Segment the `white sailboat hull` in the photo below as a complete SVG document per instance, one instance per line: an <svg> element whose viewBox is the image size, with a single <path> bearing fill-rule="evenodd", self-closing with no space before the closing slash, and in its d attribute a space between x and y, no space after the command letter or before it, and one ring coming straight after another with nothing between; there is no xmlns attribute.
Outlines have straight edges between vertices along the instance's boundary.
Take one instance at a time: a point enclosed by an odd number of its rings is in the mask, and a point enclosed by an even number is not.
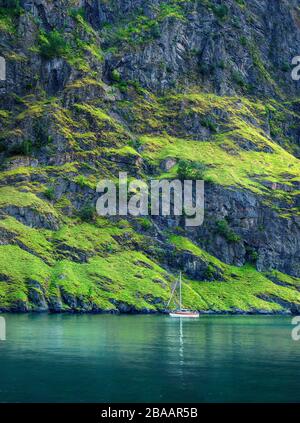
<svg viewBox="0 0 300 423"><path fill-rule="evenodd" d="M191 318L199 318L199 316L200 316L198 312L188 311L174 311L169 313L170 317Z"/></svg>

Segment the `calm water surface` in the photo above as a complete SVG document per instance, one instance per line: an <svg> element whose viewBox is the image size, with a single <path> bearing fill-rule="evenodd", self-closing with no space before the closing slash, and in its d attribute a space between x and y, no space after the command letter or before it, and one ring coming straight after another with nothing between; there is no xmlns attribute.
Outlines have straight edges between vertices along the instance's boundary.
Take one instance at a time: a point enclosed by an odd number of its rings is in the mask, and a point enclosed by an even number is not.
<svg viewBox="0 0 300 423"><path fill-rule="evenodd" d="M7 341L0 343L0 402L233 402L265 402L300 402L300 343L291 339L291 318L279 316L274 317L264 316L202 316L197 320L179 320L163 316L60 315L33 315L5 315L7 324Z"/></svg>

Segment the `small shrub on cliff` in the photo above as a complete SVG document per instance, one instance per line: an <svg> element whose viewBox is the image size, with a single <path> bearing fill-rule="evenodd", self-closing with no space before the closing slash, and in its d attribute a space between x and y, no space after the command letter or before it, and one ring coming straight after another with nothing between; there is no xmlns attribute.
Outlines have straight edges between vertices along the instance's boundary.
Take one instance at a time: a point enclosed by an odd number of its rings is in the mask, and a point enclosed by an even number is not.
<svg viewBox="0 0 300 423"><path fill-rule="evenodd" d="M31 140L23 140L21 143L21 144L15 146L10 150L10 154L15 155L20 155L29 156L32 154L33 148L33 144Z"/></svg>
<svg viewBox="0 0 300 423"><path fill-rule="evenodd" d="M221 220L219 220L216 222L217 232L224 237L227 241L232 242L239 242L241 238L240 237L240 236L235 233L229 226L227 220L223 219Z"/></svg>
<svg viewBox="0 0 300 423"><path fill-rule="evenodd" d="M232 78L235 83L241 87L246 87L246 83L243 75L240 71L234 70L232 74Z"/></svg>
<svg viewBox="0 0 300 423"><path fill-rule="evenodd" d="M246 1L244 0L235 0L238 5L242 8L245 8L246 6Z"/></svg>
<svg viewBox="0 0 300 423"><path fill-rule="evenodd" d="M21 153L22 153L27 156L32 155L33 145L31 140L24 140L21 145Z"/></svg>
<svg viewBox="0 0 300 423"><path fill-rule="evenodd" d="M143 230L146 231L150 230L152 227L152 222L147 218L145 218L141 217L143 218L138 218L137 221Z"/></svg>
<svg viewBox="0 0 300 423"><path fill-rule="evenodd" d="M259 254L254 248L247 245L246 246L247 260L251 263L255 265L259 257Z"/></svg>
<svg viewBox="0 0 300 423"><path fill-rule="evenodd" d="M50 186L52 187L47 187L44 193L45 196L48 200L53 201L55 198L55 191L54 187Z"/></svg>
<svg viewBox="0 0 300 423"><path fill-rule="evenodd" d="M163 3L160 5L159 18L161 20L163 20L167 18L173 18L179 20L183 20L185 19L184 12L180 4L171 4Z"/></svg>
<svg viewBox="0 0 300 423"><path fill-rule="evenodd" d="M215 15L221 20L225 20L228 16L229 10L227 6L225 5L221 5L217 6L212 6L212 10Z"/></svg>
<svg viewBox="0 0 300 423"><path fill-rule="evenodd" d="M215 271L214 267L210 264L208 264L206 271L205 269L204 279L207 280L213 280L216 272Z"/></svg>
<svg viewBox="0 0 300 423"><path fill-rule="evenodd" d="M85 18L85 11L84 7L79 7L81 8L73 8L69 11L69 15L73 18L75 19L79 16L83 18L84 20Z"/></svg>
<svg viewBox="0 0 300 423"><path fill-rule="evenodd" d="M178 166L177 174L179 179L184 180L184 179L189 180L200 180L204 179L205 173L207 169L206 165L202 163L195 163L190 161L184 160L180 160Z"/></svg>
<svg viewBox="0 0 300 423"><path fill-rule="evenodd" d="M80 175L78 176L73 180L82 188L91 186L90 185L89 180L83 175Z"/></svg>
<svg viewBox="0 0 300 423"><path fill-rule="evenodd" d="M217 132L217 125L215 123L212 119L208 117L205 117L201 119L201 125L208 129L212 132Z"/></svg>
<svg viewBox="0 0 300 423"><path fill-rule="evenodd" d="M111 74L112 80L116 82L120 82L121 81L121 77L120 73L117 69L113 69L115 70L112 70Z"/></svg>
<svg viewBox="0 0 300 423"><path fill-rule="evenodd" d="M82 221L86 222L90 222L94 221L96 213L95 208L92 204L85 204L79 212L79 216Z"/></svg>
<svg viewBox="0 0 300 423"><path fill-rule="evenodd" d="M44 31L40 33L39 40L39 45L40 53L43 57L47 59L51 59L56 57L60 57L68 54L70 49L68 44L61 33L56 30L54 30L48 33L44 32Z"/></svg>

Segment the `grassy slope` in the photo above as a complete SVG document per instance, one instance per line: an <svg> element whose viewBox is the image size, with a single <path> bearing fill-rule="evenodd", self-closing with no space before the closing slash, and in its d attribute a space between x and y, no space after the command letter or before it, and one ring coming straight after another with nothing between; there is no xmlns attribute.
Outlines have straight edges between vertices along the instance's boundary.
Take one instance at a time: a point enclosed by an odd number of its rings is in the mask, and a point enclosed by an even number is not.
<svg viewBox="0 0 300 423"><path fill-rule="evenodd" d="M288 186L295 182L300 180L300 164L298 159L271 139L269 135L261 128L266 117L267 107L259 101L255 102L246 98L228 97L220 97L210 94L195 93L182 95L172 96L165 100L165 104L176 109L181 105L185 106L184 113L188 116L191 112L201 119L205 117L215 121L216 133L212 134L209 140L200 142L192 139L179 138L166 134L162 136L150 134L141 136L140 141L143 147L143 156L149 159L152 163L157 164L165 158L169 157L205 163L208 167L205 178L219 184L226 186L235 186L248 189L259 194L267 195L269 190L261 183L265 181L281 183ZM270 195L280 198L287 198L288 194L278 189ZM246 150L240 147L240 141L253 144L253 149ZM224 123L216 118L218 112L226 112L227 118ZM160 177L176 176L176 167L174 167L169 174L164 174ZM165 114L168 116L172 113L169 108ZM294 191L291 196L298 193Z"/></svg>
<svg viewBox="0 0 300 423"><path fill-rule="evenodd" d="M281 306L275 302L267 302L261 299L262 296L277 298L289 302L294 302L300 304L300 297L297 288L300 288L300 280L277 273L278 282L285 282L285 286L276 285L264 275L256 271L252 266L248 265L241 268L224 264L217 259L201 249L186 238L173 235L170 240L179 250L189 251L197 257L198 256L208 263L215 265L223 270L224 281L220 282L190 281L186 280L186 286L189 288L184 291L184 299L186 306L196 306L202 310L229 311L236 308L242 310L259 309L263 309L267 311L272 311L280 310Z"/></svg>
<svg viewBox="0 0 300 423"><path fill-rule="evenodd" d="M208 165L205 178L222 185L248 189L266 198L274 195L291 202L296 192L270 191L260 182L264 180L280 182L287 185L300 180L299 160L270 139L260 128L265 110L262 104L254 103L247 99L226 98L200 93L183 96L172 96L161 101L152 97L151 105L155 108L155 113L148 109L149 105L141 105L140 114L151 116L151 123L159 134L149 133L149 122L139 122L139 116L135 115L137 132L142 132L138 137L139 151L126 138L110 149L106 144L83 152L79 146L75 126L64 128L67 123L60 119L57 130L77 145L79 157L84 158L88 153L96 156L105 150L120 157L141 156L159 169L160 162L168 157L204 163ZM142 238L126 222L123 229L104 220L98 220L96 225L81 223L75 218L63 219L63 226L56 232L29 228L9 217L0 222L0 227L13 234L13 245L1 245L1 274L10 282L1 284L0 308L7 307L19 300L28 302L28 279L37 280L44 288L48 299L53 296L60 298L61 290L74 297L79 298L102 309L115 309L114 301L127 303L138 309L163 309L169 294L175 276L168 277L163 269L151 261L154 270L144 269L140 262L149 259L134 247L130 249L122 244L121 236L126 234L130 237ZM238 268L222 263L186 239L173 237L170 241L180 249L189 251L222 269L225 282L186 281L184 296L184 305L204 310L226 311L237 310L248 311L262 309L268 311L278 311L282 309L278 299L299 304L300 296L297 287L298 281L285 275L284 286L280 286L250 267ZM12 204L18 207L27 207L43 214L50 214L62 217L60 210L62 200L56 203L41 199L47 186L30 183L30 175L51 175L48 186L54 185L58 175L71 179L81 187L94 187L97 174L84 172L80 160L58 167L20 168L2 172L1 183L5 184L7 179L23 176L28 180L25 187L21 182L16 187L4 186L0 189L0 207L4 208ZM225 129L223 122L217 133L212 134L209 141L198 141L170 136L162 130L173 111L183 101L188 101L187 110L193 109L195 114L213 116L216 110L226 110L228 116ZM80 119L84 119L86 113L93 117L97 132L104 122L111 124L110 133L125 134L126 132L97 105L80 106ZM258 151L248 151L240 148L236 140L241 138L250 141L256 146ZM176 166L167 174L158 174L159 177L176 177ZM84 253L88 261L82 264L73 261ZM11 262L12 256L17 258L20 268L14 269ZM75 112L68 111L69 123L75 119ZM26 272L21 272L22 264L26 262ZM134 100L131 107L136 114L136 104ZM94 132L88 142L93 145ZM63 253L63 250L73 251L71 255ZM269 152L259 151L266 147L270 148ZM64 308L68 311L69 305L64 303ZM32 102L25 107L33 108ZM257 124L249 123L249 118ZM106 168L102 164L101 171Z"/></svg>
<svg viewBox="0 0 300 423"><path fill-rule="evenodd" d="M0 227L14 234L14 245L1 245L0 265L2 278L8 282L0 284L0 308L4 308L21 301L31 307L28 297L28 282L32 280L37 281L46 293L46 298L55 297L59 298L62 292L89 304L93 304L100 309L109 310L115 309L114 302L128 304L139 310L147 309L160 310L164 308L169 296L175 278L142 253L120 243L118 235L126 232L128 236L136 236L130 227L120 228L102 220L97 226L86 223L69 224L56 232L44 231L26 227L11 217L0 221ZM179 250L188 251L220 269L223 274L224 281L216 282L194 281L184 278L183 302L185 306L205 311L211 310L218 311L250 311L262 309L266 311L279 311L283 308L276 302L276 298L289 302L300 304L299 286L300 280L277 273L276 277L284 286L274 283L265 275L259 273L252 267L247 265L242 268L226 265L198 247L186 238L174 235L168 240ZM58 255L58 246L62 244L71 250L88 252L92 255L85 264L76 262ZM262 297L272 297L275 301L264 301ZM68 310L70 305L65 304L63 309ZM24 246L30 248L30 252L24 250ZM77 308L81 308L80 303Z"/></svg>

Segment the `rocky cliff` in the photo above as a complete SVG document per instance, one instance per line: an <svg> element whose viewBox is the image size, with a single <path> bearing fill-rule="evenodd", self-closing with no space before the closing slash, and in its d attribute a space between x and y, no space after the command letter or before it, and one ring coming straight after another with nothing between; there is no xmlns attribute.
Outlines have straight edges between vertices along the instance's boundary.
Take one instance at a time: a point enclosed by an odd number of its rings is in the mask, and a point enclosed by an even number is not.
<svg viewBox="0 0 300 423"><path fill-rule="evenodd" d="M6 81L0 81L0 251L0 310L23 311L91 311L152 312L164 310L173 284L180 270L184 271L184 305L206 312L298 312L300 307L300 130L300 84L291 78L291 59L299 54L300 28L300 8L297 0L148 0L56 0L1 0L0 5L0 54L5 58L7 67ZM102 177L115 179L120 171L127 171L130 176L145 180L152 178L200 178L205 180L205 223L197 228L185 228L183 219L173 217L101 218L95 215L96 184Z"/></svg>

